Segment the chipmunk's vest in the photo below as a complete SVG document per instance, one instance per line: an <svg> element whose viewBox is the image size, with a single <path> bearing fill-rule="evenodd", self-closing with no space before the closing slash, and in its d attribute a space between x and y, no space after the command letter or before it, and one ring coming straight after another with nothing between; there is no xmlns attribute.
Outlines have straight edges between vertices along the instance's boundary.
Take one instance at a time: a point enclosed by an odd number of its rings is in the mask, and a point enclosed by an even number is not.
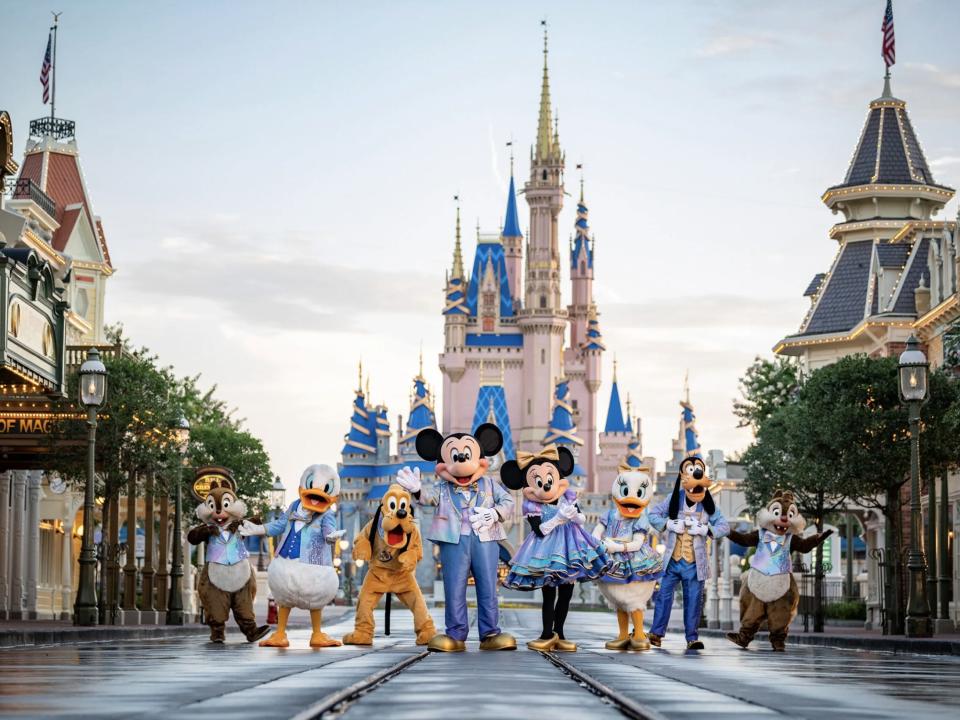
<svg viewBox="0 0 960 720"><path fill-rule="evenodd" d="M747 584L751 592L762 602L772 602L785 594L790 586L792 566L790 552L792 533L780 535L761 528L757 549L750 562L751 572L747 573Z"/></svg>
<svg viewBox="0 0 960 720"><path fill-rule="evenodd" d="M212 536L207 540L206 553L207 569L210 581L214 586L227 592L236 592L245 586L250 578L252 569L248 561L249 554L241 536L236 532L221 531L219 535Z"/></svg>

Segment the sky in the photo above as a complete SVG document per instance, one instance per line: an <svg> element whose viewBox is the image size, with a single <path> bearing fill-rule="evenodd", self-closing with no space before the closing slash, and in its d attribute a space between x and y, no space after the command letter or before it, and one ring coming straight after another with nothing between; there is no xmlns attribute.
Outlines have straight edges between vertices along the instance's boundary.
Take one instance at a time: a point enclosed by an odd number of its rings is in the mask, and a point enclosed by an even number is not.
<svg viewBox="0 0 960 720"><path fill-rule="evenodd" d="M292 489L307 464L338 461L362 357L373 400L404 416L422 345L426 379L439 389L444 275L452 257L455 195L461 197L467 262L473 254L473 226L496 233L504 211L509 170L507 141L515 141L518 183L529 173L528 149L535 135L542 62L541 18L549 22L551 91L567 161L567 190L574 194L581 162L591 226L596 236L595 294L606 347L599 423L605 420L614 353L620 387L643 422L644 451L664 463L677 432L682 386L687 371L702 445L734 455L751 441L731 412L740 376L756 355L767 356L778 339L797 330L809 301L801 296L813 274L827 269L836 249L827 231L837 220L819 200L824 189L842 181L871 100L882 92L881 24L885 1L547 2L129 2L0 0L4 54L0 107L11 112L18 153L25 145L29 120L45 114L38 77L52 8L62 11L58 49L57 115L75 120L84 173L117 270L108 284L106 318L183 374L200 373L264 441L275 470ZM960 184L960 53L955 52L960 2L896 0L893 93L905 101L938 184ZM563 250L576 218L572 198L559 218Z"/></svg>

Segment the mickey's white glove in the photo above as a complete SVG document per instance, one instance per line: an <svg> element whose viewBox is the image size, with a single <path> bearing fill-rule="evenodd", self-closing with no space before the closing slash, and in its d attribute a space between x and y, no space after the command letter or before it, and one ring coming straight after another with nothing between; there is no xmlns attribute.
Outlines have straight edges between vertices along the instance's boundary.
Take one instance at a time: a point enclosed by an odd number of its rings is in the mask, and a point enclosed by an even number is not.
<svg viewBox="0 0 960 720"><path fill-rule="evenodd" d="M679 519L668 519L666 523L666 529L677 534L682 534L686 527L683 520Z"/></svg>
<svg viewBox="0 0 960 720"><path fill-rule="evenodd" d="M264 536L266 533L266 527L261 524L257 524L253 523L248 520L244 520L239 529L239 532L242 537L255 536Z"/></svg>
<svg viewBox="0 0 960 720"><path fill-rule="evenodd" d="M603 540L603 548L606 553L612 553L623 552L625 548L623 544L614 540L609 538Z"/></svg>
<svg viewBox="0 0 960 720"><path fill-rule="evenodd" d="M345 529L340 529L330 533L325 536L325 541L329 544L336 544L346 531Z"/></svg>
<svg viewBox="0 0 960 720"><path fill-rule="evenodd" d="M498 519L497 512L492 508L477 508L471 518L471 522L476 529L492 527Z"/></svg>
<svg viewBox="0 0 960 720"><path fill-rule="evenodd" d="M422 484L421 481L421 474L419 468L412 468L405 466L398 471L397 478L397 482L406 490L412 494L420 493Z"/></svg>
<svg viewBox="0 0 960 720"><path fill-rule="evenodd" d="M707 536L709 529L709 525L701 522L700 520L695 520L694 522L688 530L691 535L696 535Z"/></svg>

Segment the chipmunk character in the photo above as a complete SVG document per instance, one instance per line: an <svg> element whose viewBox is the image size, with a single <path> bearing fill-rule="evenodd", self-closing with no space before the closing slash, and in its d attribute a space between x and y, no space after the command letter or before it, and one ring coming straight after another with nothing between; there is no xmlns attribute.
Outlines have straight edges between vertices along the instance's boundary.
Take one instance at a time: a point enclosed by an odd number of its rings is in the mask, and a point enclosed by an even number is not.
<svg viewBox="0 0 960 720"><path fill-rule="evenodd" d="M643 628L643 612L662 574L662 558L651 545L650 536L653 530L645 510L652 499L655 485L652 468L642 467L634 468L624 463L618 469L618 475L613 483L611 493L613 505L600 519L592 534L601 541L610 561L610 567L599 583L600 592L617 613L619 633L617 638L606 643L605 648L613 650L648 650L651 644ZM628 633L631 617L634 624L633 636Z"/></svg>
<svg viewBox="0 0 960 720"><path fill-rule="evenodd" d="M715 540L729 534L729 525L715 504L708 488L710 484L704 461L697 455L682 460L671 497L655 506L649 513L649 520L652 527L659 532L666 530L664 557L667 561L655 606L654 620L648 638L651 643L659 648L671 614L674 590L678 582L682 585L684 626L688 650L698 650L704 647L699 638L698 628L701 615L704 584L710 573L706 552L706 536L711 532Z"/></svg>
<svg viewBox="0 0 960 720"><path fill-rule="evenodd" d="M276 631L259 645L266 647L289 647L285 629L293 607L309 610L311 616L312 632L309 643L311 647L318 648L342 645L340 641L330 637L321 630L322 609L333 600L339 587L339 578L333 565L333 546L345 532L337 529L335 513L328 511L336 501L340 490L340 479L335 469L327 465L310 465L301 476L298 499L293 502L284 514L266 525L255 525L244 522L241 534L280 536L275 556L268 567L268 579L271 592L278 605L278 625Z"/></svg>
<svg viewBox="0 0 960 720"><path fill-rule="evenodd" d="M750 558L750 567L741 586L740 597L740 612L741 626L738 632L726 634L728 639L746 650L763 620L767 621L772 650L783 652L790 624L796 615L800 594L792 573L791 552L807 553L817 547L831 534L832 530L806 537L800 536L807 523L799 511L793 493L780 491L757 513L757 529L749 533L742 533L732 529L729 534L731 540L745 547L757 547L756 553Z"/></svg>
<svg viewBox="0 0 960 720"><path fill-rule="evenodd" d="M510 589L531 591L540 588L543 597L542 612L543 629L540 638L526 643L530 649L541 651L555 650L573 652L577 650L576 644L564 637L564 625L576 581L594 580L607 571L607 560L598 546L598 541L583 529L586 519L576 502L577 496L565 478L574 471L575 459L569 448L548 445L538 454L519 452L517 460L506 461L501 468L501 480L510 490L521 490L524 498L522 509L531 531L511 560L511 569L503 584Z"/></svg>
<svg viewBox="0 0 960 720"><path fill-rule="evenodd" d="M225 642L225 624L232 610L234 618L249 643L258 640L270 631L269 625L257 626L253 604L256 593L256 576L248 559L249 555L238 530L247 511L246 505L237 495L233 484L227 478L212 481L208 495L197 507L195 512L201 524L188 531L187 539L193 545L206 544L206 561L199 580L198 592L210 630L210 642L219 643ZM252 518L251 523L260 521Z"/></svg>
<svg viewBox="0 0 960 720"><path fill-rule="evenodd" d="M428 649L440 652L458 652L464 650L469 627L466 592L469 575L474 577L477 600L477 620L482 650L511 650L516 648L516 639L500 630L497 590L500 541L506 538L501 522L510 516L514 505L512 497L499 481L485 475L489 467L488 457L495 456L503 446L502 432L493 424L485 423L477 427L475 433L455 433L445 436L431 428L420 430L414 444L421 459L438 462L435 469L437 480L430 492L422 492L420 469L405 467L398 472L397 480L420 505L436 505L436 510L427 537L439 546L444 589L446 634L437 634L428 644Z"/></svg>
<svg viewBox="0 0 960 720"><path fill-rule="evenodd" d="M354 631L343 637L343 644L372 645L374 634L374 610L384 592L395 594L413 613L417 645L426 645L436 633L436 629L416 580L415 569L423 554L420 532L414 517L413 500L410 493L397 484L391 484L387 490L372 520L368 522L354 540L353 559L367 561L369 565L358 599Z"/></svg>

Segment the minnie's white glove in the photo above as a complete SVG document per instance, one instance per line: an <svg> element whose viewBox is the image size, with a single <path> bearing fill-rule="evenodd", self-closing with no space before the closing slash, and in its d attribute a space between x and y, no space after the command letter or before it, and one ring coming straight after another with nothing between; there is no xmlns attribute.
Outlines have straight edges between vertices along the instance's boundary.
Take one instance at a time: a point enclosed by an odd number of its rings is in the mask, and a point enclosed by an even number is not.
<svg viewBox="0 0 960 720"><path fill-rule="evenodd" d="M405 466L398 471L397 478L397 482L406 490L412 494L420 493L422 484L421 481L421 474L419 468L412 468Z"/></svg>
<svg viewBox="0 0 960 720"><path fill-rule="evenodd" d="M666 523L666 529L677 534L683 534L686 527L684 521L678 518L679 519L668 519Z"/></svg>
<svg viewBox="0 0 960 720"><path fill-rule="evenodd" d="M239 529L239 532L242 537L255 536L262 536L266 534L266 529L264 525L252 523L248 520L244 520Z"/></svg>
<svg viewBox="0 0 960 720"><path fill-rule="evenodd" d="M542 523L539 527L540 531L545 535L546 535L553 531L558 526L567 522L567 520L558 512L554 517L547 521Z"/></svg>

